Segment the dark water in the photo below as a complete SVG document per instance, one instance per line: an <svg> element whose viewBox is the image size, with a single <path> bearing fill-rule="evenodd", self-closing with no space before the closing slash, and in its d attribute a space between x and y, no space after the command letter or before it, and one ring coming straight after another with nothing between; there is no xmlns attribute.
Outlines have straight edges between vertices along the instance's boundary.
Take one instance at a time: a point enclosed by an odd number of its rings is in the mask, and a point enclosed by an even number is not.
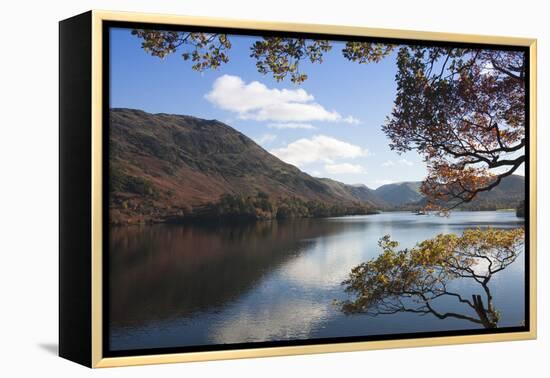
<svg viewBox="0 0 550 378"><path fill-rule="evenodd" d="M510 212L455 212L448 218L399 213L324 219L304 219L287 222L265 222L243 225L205 227L162 225L111 229L110 248L110 344L112 350L119 350L279 340L288 340L443 330L474 329L480 326L466 320L452 319L440 320L432 316L404 313L374 317L363 315L345 316L332 304L333 300L346 298L341 285L352 267L379 254L377 242L382 235L389 234L404 247L411 247L416 243L442 233L461 233L465 228L490 225L501 228L521 226L523 222ZM503 314L499 326L520 326L524 320L524 255L513 264L492 278L491 286L496 308ZM464 280L454 282L453 288L469 296L475 293L482 294L480 287ZM471 314L465 306L452 302L443 302L441 310Z"/></svg>

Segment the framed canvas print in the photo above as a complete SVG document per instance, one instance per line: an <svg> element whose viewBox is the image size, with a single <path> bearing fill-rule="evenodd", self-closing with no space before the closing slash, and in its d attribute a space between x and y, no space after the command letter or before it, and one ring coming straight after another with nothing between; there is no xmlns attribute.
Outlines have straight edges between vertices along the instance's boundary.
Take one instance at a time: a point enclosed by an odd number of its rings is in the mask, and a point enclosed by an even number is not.
<svg viewBox="0 0 550 378"><path fill-rule="evenodd" d="M536 338L536 41L531 39L464 35L320 25L272 23L174 16L92 11L60 22L60 356L87 366L97 367L478 342Z"/></svg>

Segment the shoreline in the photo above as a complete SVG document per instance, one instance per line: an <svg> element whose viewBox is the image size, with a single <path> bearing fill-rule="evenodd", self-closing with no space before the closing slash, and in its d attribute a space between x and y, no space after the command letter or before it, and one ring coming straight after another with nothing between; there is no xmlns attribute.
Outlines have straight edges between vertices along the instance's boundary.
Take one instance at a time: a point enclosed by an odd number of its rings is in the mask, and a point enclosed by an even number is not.
<svg viewBox="0 0 550 378"><path fill-rule="evenodd" d="M151 226L156 225L220 225L247 225L264 222L291 222L295 220L312 219L324 219L378 215L384 214L401 213L418 215L409 210L379 210L365 213L366 214L355 214L337 215L318 217L301 217L275 218L257 219L232 217L224 218L188 217L189 218L165 219L160 220L150 219L142 221L122 222L109 222L109 227ZM450 213L463 213L467 212L476 213L514 213L515 209L479 210L462 210L454 210ZM440 216L436 214L421 214L420 216ZM521 217L516 217L520 220L525 220Z"/></svg>

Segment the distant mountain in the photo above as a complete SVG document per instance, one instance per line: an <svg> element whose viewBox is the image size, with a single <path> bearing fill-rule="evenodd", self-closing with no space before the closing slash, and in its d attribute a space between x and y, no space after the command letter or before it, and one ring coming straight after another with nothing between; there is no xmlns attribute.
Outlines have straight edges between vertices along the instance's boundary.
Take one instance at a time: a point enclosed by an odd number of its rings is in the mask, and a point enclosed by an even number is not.
<svg viewBox="0 0 550 378"><path fill-rule="evenodd" d="M487 192L480 192L473 201L467 204L460 205L462 209L482 210L485 209L489 210L495 208L497 209L502 208L515 209L525 198L525 177L518 175L512 175L502 179L501 183L491 190Z"/></svg>
<svg viewBox="0 0 550 378"><path fill-rule="evenodd" d="M374 191L375 195L386 203L392 206L398 206L410 203L415 203L422 200L423 196L420 191L420 186L421 182L401 182L399 183L394 183L381 186Z"/></svg>
<svg viewBox="0 0 550 378"><path fill-rule="evenodd" d="M461 205L459 208L465 210L489 210L507 208L516 208L520 202L525 199L525 180L524 176L516 175L512 175L503 179L499 185L487 192L480 192L473 201ZM402 209L418 209L426 204L426 200L420 190L421 181L416 182L407 182L395 183L382 186L376 189L374 193L391 208Z"/></svg>
<svg viewBox="0 0 550 378"><path fill-rule="evenodd" d="M369 188L365 185L361 184L352 185L346 184L327 178L318 179L330 187L331 191L339 195L345 196L349 196L351 195L354 200L358 200L364 202L373 206L373 207L380 208L387 206L387 203L380 197L376 194L375 190Z"/></svg>
<svg viewBox="0 0 550 378"><path fill-rule="evenodd" d="M115 223L130 223L148 221L160 221L188 212L195 207L218 201L222 195L255 196L259 193L273 199L282 198L294 198L300 201L317 201L328 206L345 206L360 202L375 206L366 200L369 189L349 187L344 184L315 178L284 162L265 150L245 135L218 120L206 120L186 115L150 114L140 110L126 109L111 109L110 118L109 152L110 156L110 220Z"/></svg>

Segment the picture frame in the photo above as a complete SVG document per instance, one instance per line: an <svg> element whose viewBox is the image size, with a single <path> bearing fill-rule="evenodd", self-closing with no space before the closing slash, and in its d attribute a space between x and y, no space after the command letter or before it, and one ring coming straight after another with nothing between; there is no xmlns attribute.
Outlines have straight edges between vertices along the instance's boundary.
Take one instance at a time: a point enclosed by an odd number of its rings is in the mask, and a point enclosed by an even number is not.
<svg viewBox="0 0 550 378"><path fill-rule="evenodd" d="M59 51L60 203L59 268L59 356L89 367L104 367L321 353L393 348L536 339L537 332L536 303L536 220L537 185L536 132L537 64L535 39L368 28L364 27L266 22L182 16L102 11L93 10L60 22ZM109 159L112 91L113 68L110 59L114 52L110 32L115 28L133 30L155 30L221 33L230 35L291 37L311 40L350 41L376 41L394 45L449 46L524 52L527 65L524 80L525 101L524 116L525 193L524 260L523 280L524 288L524 321L516 326L490 329L446 329L336 337L300 338L281 339L204 344L200 346L140 347L112 350L109 336L111 311L109 282L113 277L108 255L110 245L110 196ZM343 122L345 116L332 112ZM241 119L251 115L240 112ZM353 118L348 118L350 124L355 122ZM176 48L169 45L168 52ZM150 46L149 51L159 51Z"/></svg>

